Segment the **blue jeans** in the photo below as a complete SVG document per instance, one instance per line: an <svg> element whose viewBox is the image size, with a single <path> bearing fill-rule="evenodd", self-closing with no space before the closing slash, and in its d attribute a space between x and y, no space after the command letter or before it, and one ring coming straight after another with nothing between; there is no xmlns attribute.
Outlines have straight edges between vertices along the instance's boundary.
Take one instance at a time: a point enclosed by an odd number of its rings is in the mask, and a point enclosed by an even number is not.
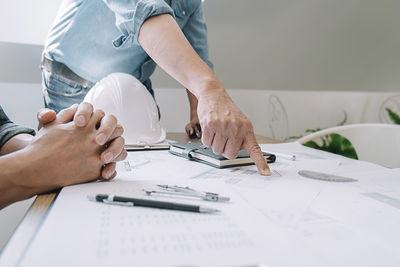
<svg viewBox="0 0 400 267"><path fill-rule="evenodd" d="M91 83L87 87L58 75L47 71L43 69L42 72L42 87L45 107L53 110L57 112L70 106L77 103L81 103L88 92L95 84Z"/></svg>
<svg viewBox="0 0 400 267"><path fill-rule="evenodd" d="M89 82L89 86L85 86L56 74L47 71L42 68L42 88L44 100L45 107L53 110L57 113L63 109L67 108L74 104L78 104L82 102L89 90L96 84ZM154 99L154 92L151 86L151 81L148 79L143 83L148 89L150 93ZM158 104L157 106L159 118L161 118L161 115Z"/></svg>

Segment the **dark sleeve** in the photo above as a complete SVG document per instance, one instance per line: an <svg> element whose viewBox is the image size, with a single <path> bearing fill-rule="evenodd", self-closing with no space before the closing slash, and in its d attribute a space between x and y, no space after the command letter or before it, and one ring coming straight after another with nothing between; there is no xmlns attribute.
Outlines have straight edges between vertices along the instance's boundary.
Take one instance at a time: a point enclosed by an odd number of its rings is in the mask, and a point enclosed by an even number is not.
<svg viewBox="0 0 400 267"><path fill-rule="evenodd" d="M0 107L0 148L10 139L16 135L24 133L35 135L35 131L32 129L22 126L15 124L11 121L10 120L4 112L1 106Z"/></svg>

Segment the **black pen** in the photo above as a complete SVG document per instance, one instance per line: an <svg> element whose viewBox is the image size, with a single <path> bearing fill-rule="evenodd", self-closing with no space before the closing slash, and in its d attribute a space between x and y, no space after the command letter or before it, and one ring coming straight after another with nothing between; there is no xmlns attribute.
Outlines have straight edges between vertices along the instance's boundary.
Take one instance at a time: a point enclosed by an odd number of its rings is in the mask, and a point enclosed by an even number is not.
<svg viewBox="0 0 400 267"><path fill-rule="evenodd" d="M108 204L127 206L137 206L155 208L175 210L195 212L204 213L212 213L219 212L219 210L211 208L201 206L178 203L161 201L145 199L132 198L112 195L102 194L98 194L94 196L87 196L90 200Z"/></svg>

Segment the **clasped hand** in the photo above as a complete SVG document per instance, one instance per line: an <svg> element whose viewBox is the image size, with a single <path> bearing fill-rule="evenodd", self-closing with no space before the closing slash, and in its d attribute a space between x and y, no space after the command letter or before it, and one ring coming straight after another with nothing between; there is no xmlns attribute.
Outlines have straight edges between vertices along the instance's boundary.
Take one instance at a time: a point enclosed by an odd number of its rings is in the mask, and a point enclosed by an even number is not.
<svg viewBox="0 0 400 267"><path fill-rule="evenodd" d="M125 142L122 136L123 130L122 126L118 124L117 119L112 115L107 115L101 110L93 110L93 106L88 103L82 103L63 110L57 116L53 110L45 109L41 110L38 114L39 126L40 129L31 146L40 146L43 141L47 144L41 148L52 158L48 158L49 162L54 162L60 165L59 173L66 171L70 173L70 178L61 178L66 180L57 182L62 186L76 183L85 182L99 178L110 180L116 176L116 162L125 159L127 154L123 147ZM56 155L49 153L52 151L58 151ZM46 153L42 153L45 158ZM56 173L54 177L59 177Z"/></svg>

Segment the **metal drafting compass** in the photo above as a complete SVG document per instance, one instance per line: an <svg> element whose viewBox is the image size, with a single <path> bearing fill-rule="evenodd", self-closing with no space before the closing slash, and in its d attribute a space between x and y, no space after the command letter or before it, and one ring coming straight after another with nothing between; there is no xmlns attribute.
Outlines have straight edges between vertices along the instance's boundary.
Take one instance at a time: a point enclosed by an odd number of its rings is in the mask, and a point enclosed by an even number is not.
<svg viewBox="0 0 400 267"><path fill-rule="evenodd" d="M151 195L170 196L184 197L197 198L203 200L217 202L227 202L231 199L230 198L225 196L222 196L217 193L198 191L189 187L183 187L175 185L174 186L164 185L157 185L160 189L160 191L154 190L143 190L147 195Z"/></svg>

